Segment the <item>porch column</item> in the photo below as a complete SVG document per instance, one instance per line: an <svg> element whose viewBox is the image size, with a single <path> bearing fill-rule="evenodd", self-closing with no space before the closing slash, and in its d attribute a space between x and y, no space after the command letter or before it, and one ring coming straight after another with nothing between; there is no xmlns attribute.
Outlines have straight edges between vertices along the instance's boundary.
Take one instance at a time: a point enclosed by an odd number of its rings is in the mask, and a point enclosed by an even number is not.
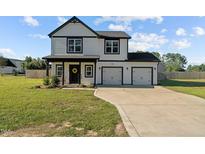
<svg viewBox="0 0 205 154"><path fill-rule="evenodd" d="M96 86L96 69L97 71L96 66L96 60L94 63L94 70L95 68L94 73L94 86Z"/></svg>
<svg viewBox="0 0 205 154"><path fill-rule="evenodd" d="M49 77L49 62L50 61L46 60L46 76Z"/></svg>
<svg viewBox="0 0 205 154"><path fill-rule="evenodd" d="M80 68L79 73L79 84L81 84L81 61L79 61Z"/></svg>
<svg viewBox="0 0 205 154"><path fill-rule="evenodd" d="M64 60L62 63L62 85L64 85Z"/></svg>

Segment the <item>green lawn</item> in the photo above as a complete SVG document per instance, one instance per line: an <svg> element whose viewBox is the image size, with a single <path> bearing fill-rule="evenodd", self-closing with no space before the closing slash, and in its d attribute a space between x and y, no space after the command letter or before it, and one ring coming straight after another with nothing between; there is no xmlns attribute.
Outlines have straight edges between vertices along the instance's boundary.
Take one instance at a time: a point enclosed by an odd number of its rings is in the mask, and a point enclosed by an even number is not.
<svg viewBox="0 0 205 154"><path fill-rule="evenodd" d="M161 85L167 88L175 91L189 94L197 96L204 98L205 98L205 79L203 80L199 79L187 80L181 80L177 79L179 80L165 80L161 82Z"/></svg>
<svg viewBox="0 0 205 154"><path fill-rule="evenodd" d="M93 95L93 91L53 89L36 89L31 87L42 84L42 79L28 79L22 76L0 76L0 136L127 136L127 132L125 130L117 110L113 105L97 98Z"/></svg>

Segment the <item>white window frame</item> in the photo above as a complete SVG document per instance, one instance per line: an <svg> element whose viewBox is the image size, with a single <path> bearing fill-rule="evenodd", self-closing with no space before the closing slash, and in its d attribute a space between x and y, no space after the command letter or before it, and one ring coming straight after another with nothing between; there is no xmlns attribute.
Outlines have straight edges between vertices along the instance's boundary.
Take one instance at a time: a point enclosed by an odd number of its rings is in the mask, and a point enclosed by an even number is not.
<svg viewBox="0 0 205 154"><path fill-rule="evenodd" d="M68 38L68 46L67 53L82 53L83 49L82 51L82 41L84 41L80 38ZM69 44L69 41L72 40L74 41L74 44L72 45ZM76 41L80 41L81 42L80 45L76 45ZM80 51L76 51L76 48L77 46L80 47ZM74 50L72 51L70 51L70 46L73 46Z"/></svg>
<svg viewBox="0 0 205 154"><path fill-rule="evenodd" d="M93 78L93 65L85 65L85 77L88 78ZM90 75L87 74L88 72L87 68L91 68L90 71Z"/></svg>
<svg viewBox="0 0 205 154"><path fill-rule="evenodd" d="M63 73L63 66L60 64L56 64L56 75L57 77L61 77ZM59 71L59 67L62 67L61 71L60 69ZM60 70L61 72L59 75Z"/></svg>
<svg viewBox="0 0 205 154"><path fill-rule="evenodd" d="M120 40L105 40L105 54L120 54L120 46L119 43L120 45ZM116 47L118 48L118 52L113 52L113 48ZM107 52L107 49L108 47L111 48L111 52ZM116 42L118 43L118 46L115 46L113 45L115 41ZM111 44L111 46L107 46L107 42L110 42Z"/></svg>

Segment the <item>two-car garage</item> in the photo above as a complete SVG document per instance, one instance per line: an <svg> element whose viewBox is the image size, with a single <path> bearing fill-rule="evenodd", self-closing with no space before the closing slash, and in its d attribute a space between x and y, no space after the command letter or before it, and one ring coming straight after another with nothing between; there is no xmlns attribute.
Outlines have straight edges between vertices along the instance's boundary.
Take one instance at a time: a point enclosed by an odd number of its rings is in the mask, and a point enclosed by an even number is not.
<svg viewBox="0 0 205 154"><path fill-rule="evenodd" d="M153 85L153 68L151 67L130 67L130 72L128 72L132 74L130 74L131 80L131 85ZM127 74L123 74L123 67L113 67L109 66L111 67L102 67L101 77L102 79L101 83L104 85L120 85L127 84L123 82L123 77L124 75L128 76Z"/></svg>

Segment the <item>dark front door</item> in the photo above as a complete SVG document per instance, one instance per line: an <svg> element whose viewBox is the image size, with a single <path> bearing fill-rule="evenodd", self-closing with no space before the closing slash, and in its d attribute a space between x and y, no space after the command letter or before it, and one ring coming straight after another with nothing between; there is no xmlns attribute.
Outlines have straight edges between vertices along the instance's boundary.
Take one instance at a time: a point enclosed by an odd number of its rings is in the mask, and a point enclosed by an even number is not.
<svg viewBox="0 0 205 154"><path fill-rule="evenodd" d="M80 65L69 65L69 80L70 84L80 84Z"/></svg>

